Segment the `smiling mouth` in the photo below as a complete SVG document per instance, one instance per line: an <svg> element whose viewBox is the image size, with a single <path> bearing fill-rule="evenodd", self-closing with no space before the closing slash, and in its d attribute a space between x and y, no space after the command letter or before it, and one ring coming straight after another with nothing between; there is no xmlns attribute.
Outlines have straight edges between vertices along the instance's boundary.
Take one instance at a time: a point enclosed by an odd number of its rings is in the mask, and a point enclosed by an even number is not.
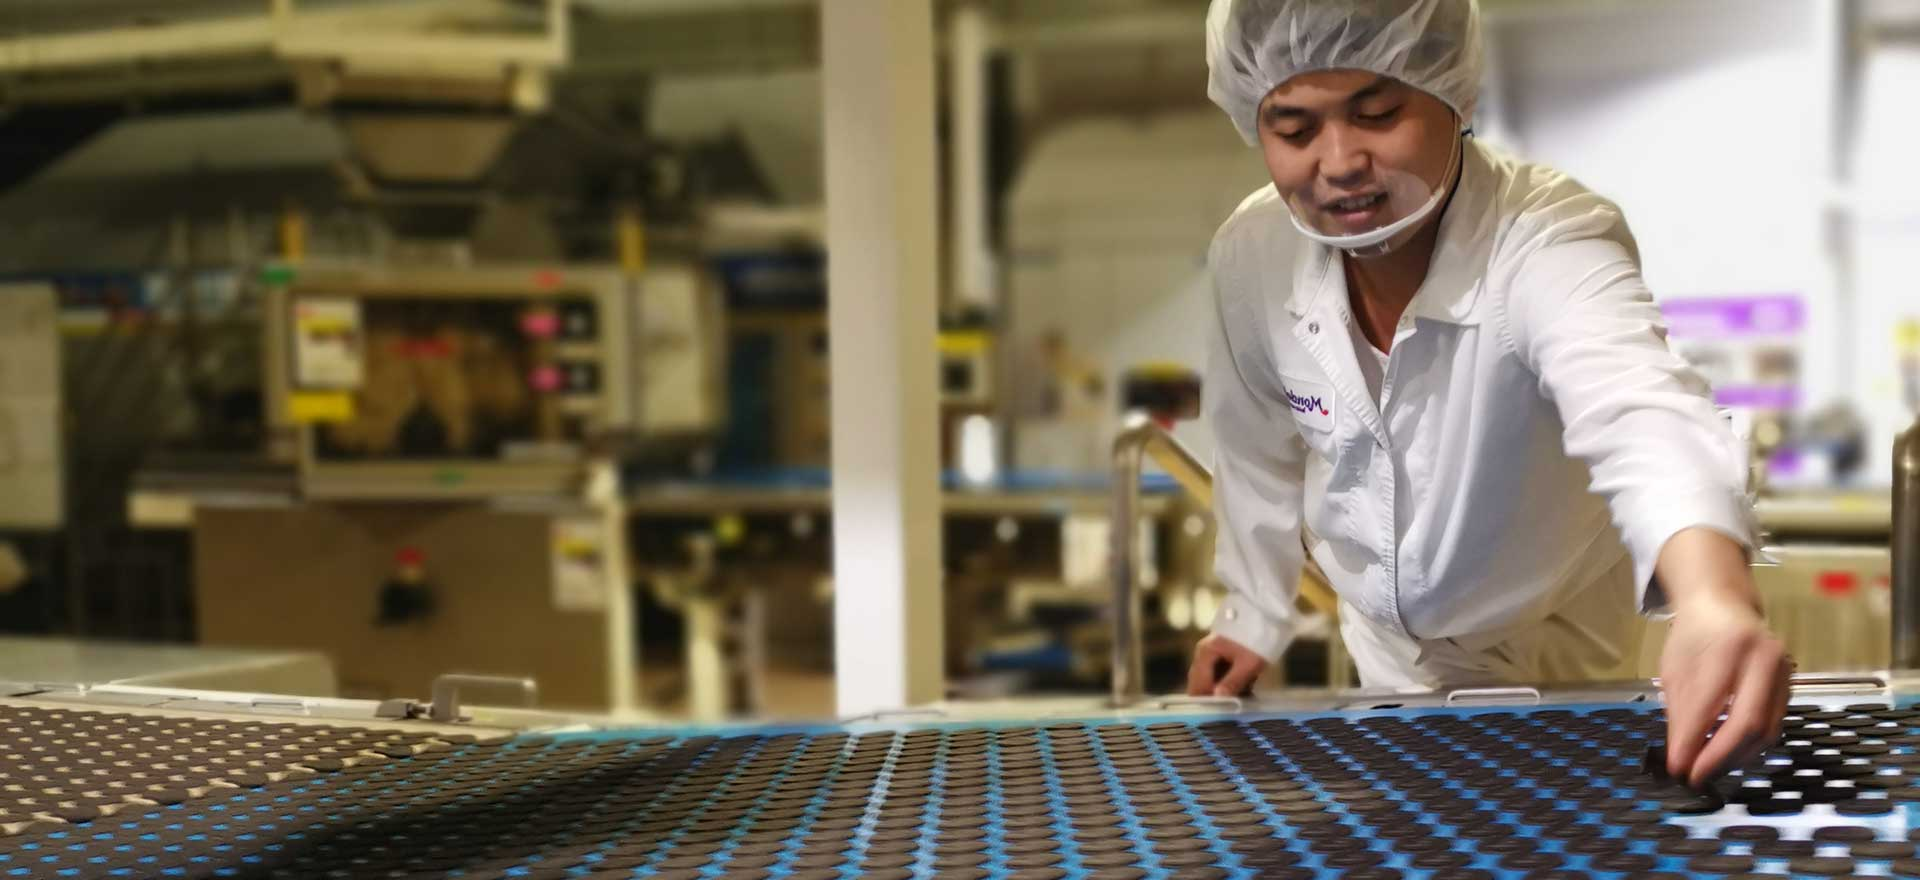
<svg viewBox="0 0 1920 880"><path fill-rule="evenodd" d="M1324 202L1323 206L1328 212L1338 214L1351 214L1368 212L1385 203L1388 194L1382 192L1349 197Z"/></svg>
<svg viewBox="0 0 1920 880"><path fill-rule="evenodd" d="M1382 217L1388 202L1388 194L1383 191L1370 194L1353 196L1327 201L1321 204L1322 209L1336 228L1350 234L1364 233L1383 224Z"/></svg>

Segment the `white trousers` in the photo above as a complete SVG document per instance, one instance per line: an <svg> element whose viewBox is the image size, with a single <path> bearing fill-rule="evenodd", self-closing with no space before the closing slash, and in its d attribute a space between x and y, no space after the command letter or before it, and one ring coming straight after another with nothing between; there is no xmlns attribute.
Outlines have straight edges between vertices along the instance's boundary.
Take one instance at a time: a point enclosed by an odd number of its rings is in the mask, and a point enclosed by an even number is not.
<svg viewBox="0 0 1920 880"><path fill-rule="evenodd" d="M1372 689L1423 690L1471 686L1561 684L1634 678L1646 623L1638 613L1631 559L1624 559L1574 595L1542 622L1493 633L1437 639L1413 639L1384 631L1343 602L1340 617L1341 634L1364 687Z"/></svg>

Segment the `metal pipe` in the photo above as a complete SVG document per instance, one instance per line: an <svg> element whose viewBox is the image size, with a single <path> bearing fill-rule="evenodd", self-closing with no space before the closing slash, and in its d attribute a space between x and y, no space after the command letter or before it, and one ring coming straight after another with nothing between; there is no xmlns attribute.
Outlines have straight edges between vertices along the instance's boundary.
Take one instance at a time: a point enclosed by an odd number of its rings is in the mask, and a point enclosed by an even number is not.
<svg viewBox="0 0 1920 880"><path fill-rule="evenodd" d="M1125 428L1116 444L1116 449L1124 445L1137 446L1150 458L1168 472L1179 486L1201 504L1210 508L1213 502L1213 484L1211 472L1186 446L1146 416L1136 414L1127 418ZM1137 467L1133 472L1136 483L1140 473Z"/></svg>
<svg viewBox="0 0 1920 880"><path fill-rule="evenodd" d="M1207 468L1181 443L1144 414L1129 414L1113 447L1113 503L1110 530L1109 564L1112 588L1112 658L1111 697L1114 707L1126 707L1138 702L1144 697L1144 664L1138 572L1140 475L1147 456L1163 467L1185 491L1210 510L1213 502L1212 477Z"/></svg>
<svg viewBox="0 0 1920 880"><path fill-rule="evenodd" d="M1109 562L1112 591L1112 651L1111 702L1118 708L1138 703L1144 695L1144 672L1137 568L1139 548L1138 521L1140 477L1144 460L1150 458L1162 467L1195 501L1211 510L1213 506L1213 478L1208 468L1182 443L1143 414L1129 414L1113 447L1112 462L1113 494ZM1302 569L1301 597L1317 610L1330 615L1337 613L1338 598L1317 565L1309 558Z"/></svg>
<svg viewBox="0 0 1920 880"><path fill-rule="evenodd" d="M1915 423L1896 440L1894 452L1894 470L1891 557L1892 572L1891 595L1891 653L1894 668L1906 670L1920 669L1920 417L1916 417Z"/></svg>
<svg viewBox="0 0 1920 880"><path fill-rule="evenodd" d="M1114 443L1112 455L1113 492L1110 525L1109 569L1112 589L1111 606L1112 643L1111 700L1114 707L1125 707L1139 701L1144 693L1144 671L1136 564L1138 551L1137 512L1139 505L1139 479L1146 447L1162 431L1143 417L1130 417L1126 426Z"/></svg>
<svg viewBox="0 0 1920 880"><path fill-rule="evenodd" d="M949 130L952 134L947 166L951 183L949 202L949 301L946 305L993 310L995 298L991 289L993 277L990 241L988 162L987 158L989 117L987 74L992 26L989 11L978 3L966 3L953 8L948 27Z"/></svg>

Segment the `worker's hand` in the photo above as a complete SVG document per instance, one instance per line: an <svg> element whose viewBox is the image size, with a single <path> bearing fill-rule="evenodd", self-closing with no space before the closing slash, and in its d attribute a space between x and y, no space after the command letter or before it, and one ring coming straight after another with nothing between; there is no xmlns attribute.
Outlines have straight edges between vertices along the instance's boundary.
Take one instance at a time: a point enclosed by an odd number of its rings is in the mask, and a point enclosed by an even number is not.
<svg viewBox="0 0 1920 880"><path fill-rule="evenodd" d="M1748 603L1717 598L1704 598L1676 609L1661 660L1661 685L1666 695L1668 716L1667 769L1671 776L1698 789L1726 771L1753 760L1778 739L1788 702L1792 662L1782 643L1769 630L1759 612ZM1712 730L1723 711L1727 720Z"/></svg>
<svg viewBox="0 0 1920 880"><path fill-rule="evenodd" d="M1221 635L1209 635L1197 644L1189 674L1187 695L1230 697L1239 696L1249 691L1254 682L1267 666L1267 661L1257 653Z"/></svg>

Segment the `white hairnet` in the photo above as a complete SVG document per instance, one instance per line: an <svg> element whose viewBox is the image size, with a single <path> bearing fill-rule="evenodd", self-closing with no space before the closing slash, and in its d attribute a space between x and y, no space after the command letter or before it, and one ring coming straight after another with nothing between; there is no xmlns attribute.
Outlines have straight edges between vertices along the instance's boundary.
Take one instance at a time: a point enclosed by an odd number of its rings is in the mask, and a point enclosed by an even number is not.
<svg viewBox="0 0 1920 880"><path fill-rule="evenodd" d="M1484 63L1476 0L1212 0L1207 22L1208 97L1226 111L1248 144L1257 144L1257 108L1273 89L1300 73L1336 69L1363 70L1391 77L1435 96L1456 111L1463 127L1470 125L1476 107Z"/></svg>

